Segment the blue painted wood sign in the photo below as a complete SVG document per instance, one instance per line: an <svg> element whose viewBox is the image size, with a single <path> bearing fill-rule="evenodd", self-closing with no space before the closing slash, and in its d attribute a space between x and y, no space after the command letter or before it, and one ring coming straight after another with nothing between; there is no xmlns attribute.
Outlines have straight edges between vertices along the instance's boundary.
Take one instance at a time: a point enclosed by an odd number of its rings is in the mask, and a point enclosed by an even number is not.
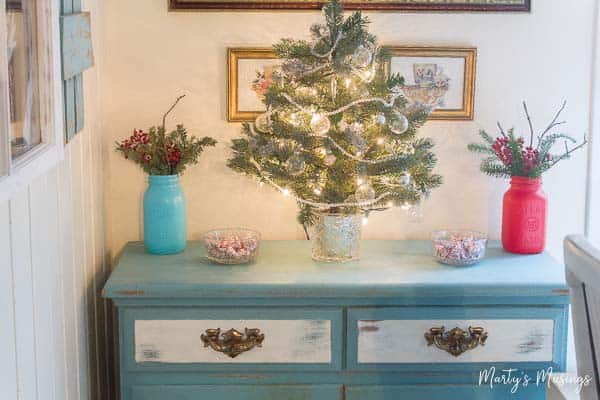
<svg viewBox="0 0 600 400"><path fill-rule="evenodd" d="M84 105L83 82L83 72L94 65L94 58L91 31L91 17L89 12L81 12L81 0L61 0L61 23L62 65L64 105L64 117L66 136L66 140L69 141L84 128Z"/></svg>
<svg viewBox="0 0 600 400"><path fill-rule="evenodd" d="M296 400L499 399L545 400L547 372L564 371L569 297L562 266L548 255L522 256L506 254L493 243L485 260L476 266L459 269L434 262L428 241L365 241L362 245L362 261L342 264L318 263L310 259L310 243L303 241L264 241L257 263L243 266L223 266L209 263L201 243L190 243L184 253L168 256L146 255L142 242L127 245L103 293L118 305L122 400L144 400L217 398L225 400L284 399Z"/></svg>

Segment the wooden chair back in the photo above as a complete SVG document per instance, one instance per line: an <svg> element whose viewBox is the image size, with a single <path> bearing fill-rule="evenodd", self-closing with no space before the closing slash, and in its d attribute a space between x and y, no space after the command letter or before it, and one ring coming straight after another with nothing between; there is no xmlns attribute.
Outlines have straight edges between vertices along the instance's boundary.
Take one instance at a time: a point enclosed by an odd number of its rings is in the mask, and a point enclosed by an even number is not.
<svg viewBox="0 0 600 400"><path fill-rule="evenodd" d="M581 399L586 400L600 400L599 370L600 352L600 251L593 247L583 236L568 236L564 241L566 272L566 278L571 291L571 301L578 372L579 376L589 376L593 379L592 384L582 388Z"/></svg>

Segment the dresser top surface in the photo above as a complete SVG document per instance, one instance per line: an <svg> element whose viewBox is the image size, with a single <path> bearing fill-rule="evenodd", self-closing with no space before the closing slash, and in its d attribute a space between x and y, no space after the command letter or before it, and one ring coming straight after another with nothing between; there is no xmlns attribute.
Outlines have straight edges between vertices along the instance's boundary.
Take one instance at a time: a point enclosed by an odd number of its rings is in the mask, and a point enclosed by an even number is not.
<svg viewBox="0 0 600 400"><path fill-rule="evenodd" d="M310 243L306 241L262 241L257 261L253 264L234 266L212 264L207 258L202 242L190 242L185 252L176 255L160 256L146 254L142 242L129 243L125 248L115 269L105 287L104 295L109 298L269 298L274 297L317 298L430 296L464 297L523 296L527 297L552 296L562 298L554 302L568 302L563 266L546 253L530 256L508 254L496 243L490 243L485 260L471 267L455 267L443 265L432 259L429 241L363 241L361 245L361 260L347 263L322 263L313 261L310 256Z"/></svg>

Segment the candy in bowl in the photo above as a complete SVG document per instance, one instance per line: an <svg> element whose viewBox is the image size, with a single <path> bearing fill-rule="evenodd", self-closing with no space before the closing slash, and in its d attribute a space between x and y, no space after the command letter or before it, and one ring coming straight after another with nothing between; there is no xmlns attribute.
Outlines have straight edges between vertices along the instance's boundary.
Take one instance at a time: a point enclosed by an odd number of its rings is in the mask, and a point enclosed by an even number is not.
<svg viewBox="0 0 600 400"><path fill-rule="evenodd" d="M257 254L260 240L260 233L254 230L239 228L215 229L204 234L204 241L206 248L207 258L217 263L224 264L244 264L254 261Z"/></svg>
<svg viewBox="0 0 600 400"><path fill-rule="evenodd" d="M433 254L437 261L445 264L457 266L472 265L484 258L487 244L487 239L486 235L479 232L466 230L441 230L436 231L432 234Z"/></svg>

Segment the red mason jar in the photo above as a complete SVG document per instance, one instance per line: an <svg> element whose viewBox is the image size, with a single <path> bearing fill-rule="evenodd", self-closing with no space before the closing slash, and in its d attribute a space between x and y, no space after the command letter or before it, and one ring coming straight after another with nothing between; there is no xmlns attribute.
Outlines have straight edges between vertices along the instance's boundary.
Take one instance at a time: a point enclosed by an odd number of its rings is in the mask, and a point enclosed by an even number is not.
<svg viewBox="0 0 600 400"><path fill-rule="evenodd" d="M502 239L503 246L506 251L519 254L535 254L543 252L545 247L546 231L547 199L542 190L542 183L541 178L531 178L515 176L511 180L509 189L505 194L503 200Z"/></svg>

